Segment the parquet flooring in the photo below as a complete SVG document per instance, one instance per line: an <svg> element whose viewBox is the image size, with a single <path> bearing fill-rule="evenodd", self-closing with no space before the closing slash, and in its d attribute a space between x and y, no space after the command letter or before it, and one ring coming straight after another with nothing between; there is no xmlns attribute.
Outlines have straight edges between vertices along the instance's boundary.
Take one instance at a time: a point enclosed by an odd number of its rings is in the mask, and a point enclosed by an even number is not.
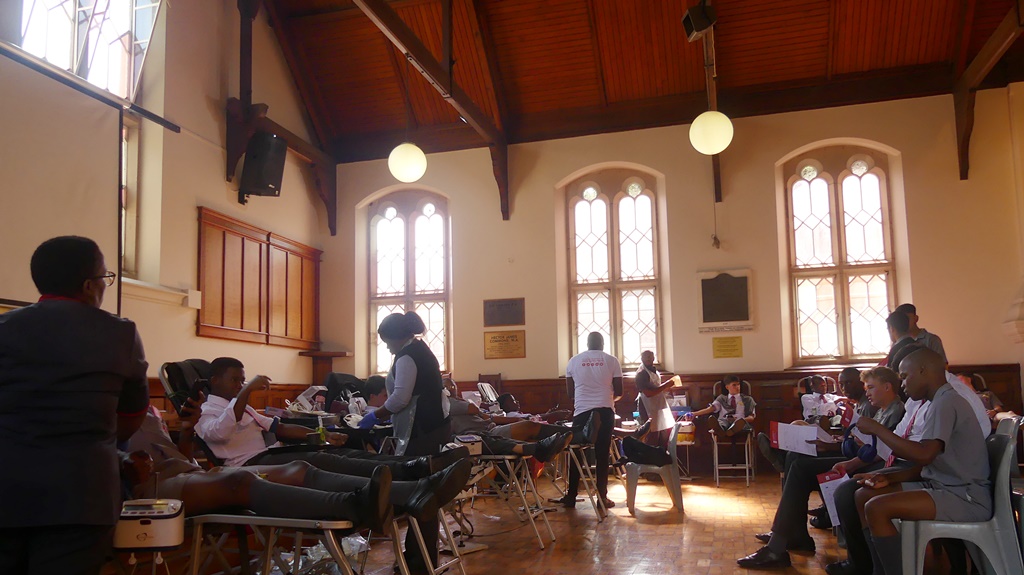
<svg viewBox="0 0 1024 575"><path fill-rule="evenodd" d="M641 480L637 493L636 518L628 514L624 484L614 480L610 481L609 496L617 503L605 521L599 524L588 500L577 503L575 510L560 509L547 514L557 540L547 542L543 524L539 525L547 548L540 550L534 533L528 523L519 523L501 500L479 498L467 515L475 527L475 536L468 541L488 544L489 549L465 556L467 575L529 574L534 575L574 575L583 573L599 575L630 575L759 573L738 568L734 560L758 549L760 544L752 535L768 530L778 502L780 483L777 474L760 474L748 489L743 480L723 480L719 489L710 477L682 484L685 512L680 514L673 509L667 492L661 484ZM838 548L831 531L810 530L818 548L816 555L791 553L793 567L775 573L824 573L824 564L845 558L845 551ZM384 544L376 544L366 569L368 574L391 575L391 566L384 566ZM557 497L558 493L548 479L541 479L538 486L542 496ZM812 495L811 506L819 505L817 497Z"/></svg>

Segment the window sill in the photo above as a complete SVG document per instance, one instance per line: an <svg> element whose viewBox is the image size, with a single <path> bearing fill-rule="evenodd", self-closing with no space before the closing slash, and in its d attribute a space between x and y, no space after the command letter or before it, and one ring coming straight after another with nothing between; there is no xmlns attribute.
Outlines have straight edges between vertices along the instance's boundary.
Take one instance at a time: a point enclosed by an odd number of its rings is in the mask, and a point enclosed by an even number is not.
<svg viewBox="0 0 1024 575"><path fill-rule="evenodd" d="M854 360L826 360L818 363L808 362L798 363L787 368L783 371L792 372L802 372L813 373L818 371L841 370L850 367L854 367L862 370L869 369L878 365L880 361L884 360L886 356L879 356L877 359L865 358Z"/></svg>
<svg viewBox="0 0 1024 575"><path fill-rule="evenodd" d="M192 294L200 294L191 290L181 290L128 278L122 278L122 295L127 298L139 301L175 306L194 307L189 304L200 300Z"/></svg>

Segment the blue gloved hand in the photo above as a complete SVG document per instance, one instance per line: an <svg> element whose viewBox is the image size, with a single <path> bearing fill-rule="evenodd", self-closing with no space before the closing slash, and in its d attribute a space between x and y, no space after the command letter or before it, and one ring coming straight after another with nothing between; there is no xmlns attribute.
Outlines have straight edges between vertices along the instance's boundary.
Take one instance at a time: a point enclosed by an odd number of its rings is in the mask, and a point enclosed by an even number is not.
<svg viewBox="0 0 1024 575"><path fill-rule="evenodd" d="M374 425L378 423L378 419L375 410L371 410L365 414L358 424L358 429L371 429Z"/></svg>

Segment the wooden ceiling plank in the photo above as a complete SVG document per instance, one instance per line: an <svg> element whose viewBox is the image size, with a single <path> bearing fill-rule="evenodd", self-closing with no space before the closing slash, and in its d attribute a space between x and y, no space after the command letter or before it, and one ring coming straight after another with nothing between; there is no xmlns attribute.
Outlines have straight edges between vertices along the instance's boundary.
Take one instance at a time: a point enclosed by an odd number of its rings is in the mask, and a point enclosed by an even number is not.
<svg viewBox="0 0 1024 575"><path fill-rule="evenodd" d="M402 63L399 62L399 56L395 47L389 44L386 48L388 54L388 58L395 76L396 81L402 94L402 103L405 111L407 128L414 129L418 127L416 116L413 107L406 80L402 70Z"/></svg>
<svg viewBox="0 0 1024 575"><path fill-rule="evenodd" d="M390 41L402 51L430 83L467 123L472 126L491 148L505 152L496 157L493 151L492 156L503 220L509 220L509 203L507 145L506 136L494 123L450 77L451 67L440 64L422 41L384 0L353 0ZM446 1L447 13L444 18L451 17L451 3ZM450 54L450 37L442 53Z"/></svg>
<svg viewBox="0 0 1024 575"><path fill-rule="evenodd" d="M452 14L453 10L452 5L452 0L440 0L442 11L442 53L441 64L443 75L442 80L446 82L441 87L442 93L450 93L453 80L453 72L452 67L454 64L452 42L453 29Z"/></svg>
<svg viewBox="0 0 1024 575"><path fill-rule="evenodd" d="M316 82L311 81L312 76L308 62L301 48L295 49L298 43L282 21L277 10L274 2L267 0L264 4L271 25L283 54L292 72L292 78L309 117L317 140L321 145L325 145L329 140L329 134L334 132L334 128L331 124L329 116L326 112L322 95Z"/></svg>
<svg viewBox="0 0 1024 575"><path fill-rule="evenodd" d="M443 69L423 43L384 0L353 0L356 4L384 34L404 54L408 54L413 64L434 87L439 89L443 84ZM505 136L456 83L452 83L450 93L442 93L442 97L489 143L501 143L505 141Z"/></svg>
<svg viewBox="0 0 1024 575"><path fill-rule="evenodd" d="M595 68L599 99L601 105L607 105L608 99L607 93L608 91L604 75L605 66L602 58L595 17L594 0L586 0L587 15L591 41L591 49L595 64Z"/></svg>
<svg viewBox="0 0 1024 575"><path fill-rule="evenodd" d="M836 0L829 0L829 13L826 61L826 79L831 79L833 72L833 64L835 56L836 32L837 21L836 14Z"/></svg>
<svg viewBox="0 0 1024 575"><path fill-rule="evenodd" d="M470 96L473 101L479 103L482 109L496 124L499 129L504 130L504 125L501 121L495 96L492 92L491 78L486 55L482 46L476 17L471 5L473 0L456 0L454 7L455 26L454 37L456 42L454 48L457 60L454 79Z"/></svg>
<svg viewBox="0 0 1024 575"><path fill-rule="evenodd" d="M969 172L969 159L970 141L974 123L974 110L975 92L987 75L1024 31L1024 0L1016 0L1015 4L1009 11L975 57L956 81L954 88L954 108L960 178L967 181Z"/></svg>
<svg viewBox="0 0 1024 575"><path fill-rule="evenodd" d="M494 104L498 118L498 123L503 130L507 129L509 122L509 108L493 38L488 17L480 5L483 0L465 0L465 5L469 13L470 24L473 28L473 36L476 42L477 50L484 55L486 65L484 69L484 85Z"/></svg>

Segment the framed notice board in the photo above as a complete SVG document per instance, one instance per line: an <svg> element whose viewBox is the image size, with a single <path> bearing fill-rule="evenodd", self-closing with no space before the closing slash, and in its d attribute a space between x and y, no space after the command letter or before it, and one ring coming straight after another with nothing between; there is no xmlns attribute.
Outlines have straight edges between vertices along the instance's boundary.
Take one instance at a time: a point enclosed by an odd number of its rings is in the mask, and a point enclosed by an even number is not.
<svg viewBox="0 0 1024 575"><path fill-rule="evenodd" d="M699 285L698 300L700 304L698 328L698 332L736 331L752 330L754 326L752 304L753 296L751 271L748 269L716 272L702 272L698 274Z"/></svg>
<svg viewBox="0 0 1024 575"><path fill-rule="evenodd" d="M514 298L510 299L502 299L484 300L484 327L525 325L525 298Z"/></svg>

